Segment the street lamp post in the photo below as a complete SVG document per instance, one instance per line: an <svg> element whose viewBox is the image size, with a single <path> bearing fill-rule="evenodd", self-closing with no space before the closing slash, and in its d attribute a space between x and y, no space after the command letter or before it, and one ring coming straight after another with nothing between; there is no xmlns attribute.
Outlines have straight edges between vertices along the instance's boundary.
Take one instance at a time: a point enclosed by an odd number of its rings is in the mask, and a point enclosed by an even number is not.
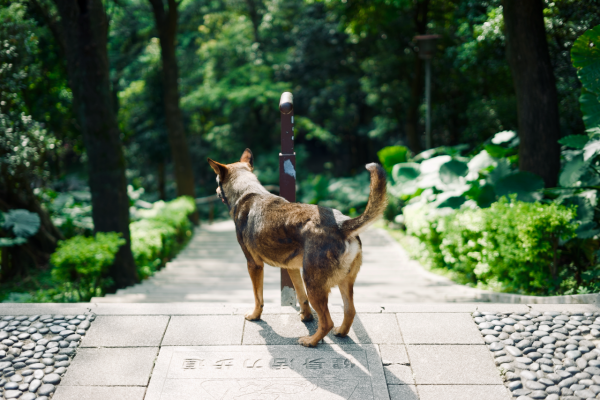
<svg viewBox="0 0 600 400"><path fill-rule="evenodd" d="M419 57L425 60L426 74L426 89L425 87L426 95L426 148L428 149L432 148L431 128L431 61L436 49L435 45L437 40L442 36L439 35L420 35L414 37L413 41L417 42L419 49Z"/></svg>

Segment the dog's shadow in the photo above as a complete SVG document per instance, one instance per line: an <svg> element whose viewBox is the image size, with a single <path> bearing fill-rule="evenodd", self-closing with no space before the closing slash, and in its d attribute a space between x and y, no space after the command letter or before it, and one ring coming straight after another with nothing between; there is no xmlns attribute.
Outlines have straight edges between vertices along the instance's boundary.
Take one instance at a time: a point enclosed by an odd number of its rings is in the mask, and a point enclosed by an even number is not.
<svg viewBox="0 0 600 400"><path fill-rule="evenodd" d="M311 322L301 322L299 316L294 314L276 314L272 315L263 315L264 319L256 321L246 321L245 335L249 340L244 340L244 344L253 345L264 344L273 360L269 366L272 370L280 367L283 362L291 363L290 368L294 373L286 372L285 379L274 378L269 385L261 394L273 394L274 387L279 400L305 398L312 397L322 399L354 399L373 398L371 375L367 358L367 351L376 351L377 346L372 344L368 335L358 335L358 342L349 336L343 338L334 336L332 332L314 348L306 348L297 343L300 336L315 334L318 328L317 315ZM358 316L354 322L354 328L367 334Z"/></svg>

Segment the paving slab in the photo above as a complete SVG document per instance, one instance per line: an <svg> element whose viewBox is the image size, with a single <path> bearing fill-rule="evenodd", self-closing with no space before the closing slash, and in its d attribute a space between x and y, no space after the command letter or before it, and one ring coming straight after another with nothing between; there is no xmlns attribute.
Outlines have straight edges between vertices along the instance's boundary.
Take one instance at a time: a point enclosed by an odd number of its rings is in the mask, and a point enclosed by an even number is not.
<svg viewBox="0 0 600 400"><path fill-rule="evenodd" d="M404 345L387 345L383 344L379 345L380 353L382 360L384 364L409 364L408 354Z"/></svg>
<svg viewBox="0 0 600 400"><path fill-rule="evenodd" d="M82 341L81 347L156 347L160 345L169 320L169 316L98 316L86 335Z"/></svg>
<svg viewBox="0 0 600 400"><path fill-rule="evenodd" d="M170 320L162 342L162 346L211 345L238 345L242 343L242 335L244 327L244 318L241 316L173 316Z"/></svg>
<svg viewBox="0 0 600 400"><path fill-rule="evenodd" d="M393 364L384 366L384 370L386 381L388 385L407 385L415 383L411 368L410 366L397 364Z"/></svg>
<svg viewBox="0 0 600 400"><path fill-rule="evenodd" d="M398 323L405 343L416 344L485 344L483 338L469 313L413 313L409 314L397 314Z"/></svg>
<svg viewBox="0 0 600 400"><path fill-rule="evenodd" d="M115 386L111 387L95 386L68 386L60 385L52 398L54 400L106 400L110 399L121 400L143 400L146 389L145 387L121 387Z"/></svg>
<svg viewBox="0 0 600 400"><path fill-rule="evenodd" d="M298 338L304 336L313 334L317 331L318 323L316 317L313 321L306 323L300 321L300 316L293 314L286 314L282 315L263 315L260 321L247 321L244 330L243 344L248 345L266 344L271 345L297 344ZM331 332L324 339L324 343L350 344L357 343L387 343L391 344L402 343L402 339L395 316L391 314L364 314L356 316L348 336L344 338L337 337ZM336 326L340 325L343 319L343 314L332 314L332 318Z"/></svg>
<svg viewBox="0 0 600 400"><path fill-rule="evenodd" d="M393 304L387 303L382 305L384 308L383 313L429 313L466 312L470 313L475 312L481 303L435 303L417 302L419 303L403 304Z"/></svg>
<svg viewBox="0 0 600 400"><path fill-rule="evenodd" d="M512 399L505 387L501 385L418 385L419 399L422 400L507 400Z"/></svg>
<svg viewBox="0 0 600 400"><path fill-rule="evenodd" d="M233 315L234 311L236 307L250 307L250 304L221 304L201 303L177 302L171 302L167 303L90 303L91 307L91 311L98 315L194 315Z"/></svg>
<svg viewBox="0 0 600 400"><path fill-rule="evenodd" d="M489 351L485 345L407 345L407 350L417 385L424 384L452 384L456 385L465 384L502 384L502 380Z"/></svg>
<svg viewBox="0 0 600 400"><path fill-rule="evenodd" d="M234 400L242 397L279 400L330 399L389 399L388 391L376 346L372 345L351 346L323 345L312 350L298 346L218 346L162 347L144 400L194 400L213 399Z"/></svg>
<svg viewBox="0 0 600 400"><path fill-rule="evenodd" d="M158 351L157 347L141 347L139 348L87 348L79 349L75 357L63 379L61 385L68 386L147 386Z"/></svg>
<svg viewBox="0 0 600 400"><path fill-rule="evenodd" d="M391 400L419 400L419 395L418 397L416 386L412 385L389 385L388 389ZM442 400L441 398L436 400Z"/></svg>

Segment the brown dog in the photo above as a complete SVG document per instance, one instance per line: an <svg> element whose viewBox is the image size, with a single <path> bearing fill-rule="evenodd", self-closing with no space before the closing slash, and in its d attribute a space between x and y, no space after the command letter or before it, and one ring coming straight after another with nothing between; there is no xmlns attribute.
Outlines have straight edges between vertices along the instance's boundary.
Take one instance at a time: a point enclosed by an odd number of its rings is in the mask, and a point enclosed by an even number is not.
<svg viewBox="0 0 600 400"><path fill-rule="evenodd" d="M339 286L344 303L344 317L342 325L334 330L336 336L347 336L355 315L353 300L353 286L362 262L362 249L358 234L381 216L386 206L386 176L382 167L374 163L365 165L371 176L370 195L365 212L359 217L351 219L337 210L321 206L289 202L268 192L260 183L253 173L253 154L246 148L239 162L226 165L207 159L217 176L217 194L228 207L236 227L237 239L246 258L255 296L255 308L245 316L249 320L260 319L263 308L263 263L287 269L293 282L301 309L301 321L310 321L312 317L309 301L317 313L319 321L318 330L314 335L300 338L298 343L313 348L334 326L328 308L328 296L332 287Z"/></svg>

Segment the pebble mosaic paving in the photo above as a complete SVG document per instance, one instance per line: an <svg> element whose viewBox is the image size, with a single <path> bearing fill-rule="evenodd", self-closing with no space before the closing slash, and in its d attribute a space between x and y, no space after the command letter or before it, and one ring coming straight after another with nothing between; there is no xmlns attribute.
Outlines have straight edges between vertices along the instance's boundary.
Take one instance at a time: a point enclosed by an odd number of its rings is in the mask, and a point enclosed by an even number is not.
<svg viewBox="0 0 600 400"><path fill-rule="evenodd" d="M70 364L82 339L95 317L94 315L24 315L22 316L5 316L0 318L0 370L2 376L0 380L0 399L39 400L46 400L51 399L57 387Z"/></svg>
<svg viewBox="0 0 600 400"><path fill-rule="evenodd" d="M496 364L513 399L522 400L542 399L549 400L565 400L600 399L600 312L543 312L531 311L527 313L476 312L472 315L489 349L492 353Z"/></svg>

